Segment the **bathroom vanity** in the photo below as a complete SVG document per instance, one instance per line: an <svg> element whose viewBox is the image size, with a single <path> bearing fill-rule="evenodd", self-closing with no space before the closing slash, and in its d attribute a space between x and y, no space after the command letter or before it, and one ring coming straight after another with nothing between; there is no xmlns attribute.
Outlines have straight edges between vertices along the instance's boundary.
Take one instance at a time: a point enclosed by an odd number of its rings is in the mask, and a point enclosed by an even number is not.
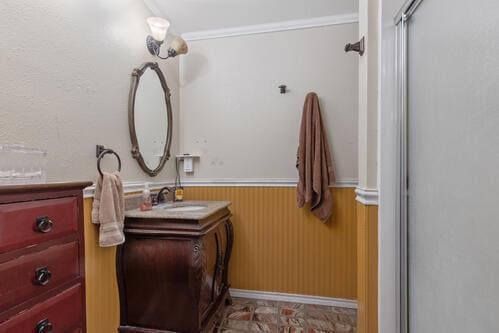
<svg viewBox="0 0 499 333"><path fill-rule="evenodd" d="M210 332L216 324L217 317L225 303L230 303L228 276L228 269L233 241L233 231L230 219L229 202L221 201L187 201L187 202L163 204L154 207L152 211L141 212L137 209L126 212L125 225L126 242L117 249L117 271L120 299L120 332Z"/></svg>

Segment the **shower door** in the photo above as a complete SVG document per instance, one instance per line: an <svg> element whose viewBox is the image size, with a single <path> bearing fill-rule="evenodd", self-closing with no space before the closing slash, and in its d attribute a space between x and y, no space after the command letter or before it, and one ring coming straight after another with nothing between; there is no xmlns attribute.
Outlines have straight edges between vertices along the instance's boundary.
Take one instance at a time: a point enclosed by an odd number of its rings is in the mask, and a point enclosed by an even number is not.
<svg viewBox="0 0 499 333"><path fill-rule="evenodd" d="M421 0L406 3L398 17L399 63L401 142L401 292L402 332L419 333L476 333L499 332L499 0L493 0Z"/></svg>

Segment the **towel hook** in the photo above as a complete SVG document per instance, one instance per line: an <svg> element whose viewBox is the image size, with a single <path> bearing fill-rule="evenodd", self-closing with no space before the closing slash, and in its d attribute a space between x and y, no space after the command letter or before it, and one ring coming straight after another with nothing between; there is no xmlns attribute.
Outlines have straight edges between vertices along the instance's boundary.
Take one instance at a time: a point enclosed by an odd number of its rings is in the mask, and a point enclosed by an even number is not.
<svg viewBox="0 0 499 333"><path fill-rule="evenodd" d="M358 42L351 44L353 43L349 43L345 45L345 52L348 52L353 51L358 52L361 57L363 55L365 50L365 46L364 37L362 37Z"/></svg>
<svg viewBox="0 0 499 333"><path fill-rule="evenodd" d="M100 175L103 176L103 173L101 169L100 163L103 157L108 154L114 154L118 161L118 172L122 171L121 170L121 160L119 156L114 150L105 148L103 145L97 145L96 148L96 157L98 158L97 163L97 168Z"/></svg>

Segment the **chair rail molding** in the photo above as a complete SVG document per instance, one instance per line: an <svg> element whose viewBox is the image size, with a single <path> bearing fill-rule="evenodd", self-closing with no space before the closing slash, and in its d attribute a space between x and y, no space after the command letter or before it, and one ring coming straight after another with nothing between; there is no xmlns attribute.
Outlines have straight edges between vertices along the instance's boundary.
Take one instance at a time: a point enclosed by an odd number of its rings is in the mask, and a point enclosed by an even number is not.
<svg viewBox="0 0 499 333"><path fill-rule="evenodd" d="M377 189L371 189L359 187L357 187L355 191L356 195L356 200L361 203L365 205L378 205L379 201L379 194Z"/></svg>
<svg viewBox="0 0 499 333"><path fill-rule="evenodd" d="M182 186L187 187L293 187L297 186L297 179L263 179L225 179L203 180L198 180L182 181ZM147 181L130 181L123 183L123 186L125 194L134 193L142 191L146 182ZM358 186L358 181L353 179L348 179L344 180L338 180L330 187L341 188L354 188ZM166 186L174 186L174 181L167 181L165 182L148 182L151 190L157 190ZM94 197L95 185L93 185L84 189L84 198Z"/></svg>

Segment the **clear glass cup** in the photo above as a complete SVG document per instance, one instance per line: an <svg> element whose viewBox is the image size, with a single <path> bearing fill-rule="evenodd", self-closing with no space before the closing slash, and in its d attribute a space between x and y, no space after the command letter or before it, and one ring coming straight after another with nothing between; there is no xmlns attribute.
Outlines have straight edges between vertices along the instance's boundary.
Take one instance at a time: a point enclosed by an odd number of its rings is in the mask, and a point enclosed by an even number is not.
<svg viewBox="0 0 499 333"><path fill-rule="evenodd" d="M46 159L47 153L45 150L37 149L31 149L29 153L30 155L30 167L28 173L24 174L30 179L30 182L40 183L46 181Z"/></svg>
<svg viewBox="0 0 499 333"><path fill-rule="evenodd" d="M0 145L0 184L4 185L34 183L41 183L46 181L46 173L47 151L40 149L26 147L22 145Z"/></svg>
<svg viewBox="0 0 499 333"><path fill-rule="evenodd" d="M13 175L13 167L11 154L10 147L9 147L5 145L0 145L0 184L5 185L9 184L11 182Z"/></svg>

